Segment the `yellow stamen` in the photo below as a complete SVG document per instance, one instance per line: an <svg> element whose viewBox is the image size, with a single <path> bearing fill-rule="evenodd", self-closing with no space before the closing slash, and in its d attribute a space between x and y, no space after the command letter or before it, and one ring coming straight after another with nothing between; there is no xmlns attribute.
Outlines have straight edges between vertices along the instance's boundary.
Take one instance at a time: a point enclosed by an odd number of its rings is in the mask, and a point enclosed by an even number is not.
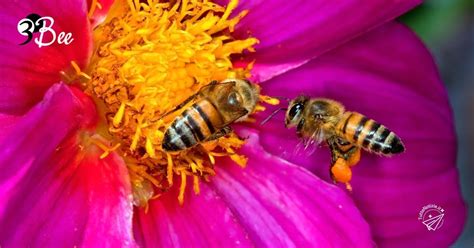
<svg viewBox="0 0 474 248"><path fill-rule="evenodd" d="M92 0L91 3L90 8L88 13L88 17L90 18L92 17L94 12L95 12L96 7L100 6L99 9L101 9L102 8L100 4L99 4L97 0Z"/></svg>
<svg viewBox="0 0 474 248"><path fill-rule="evenodd" d="M70 61L71 65L75 71L77 76L82 76L88 80L92 79L91 78L89 75L81 71L80 67L78 65L75 61Z"/></svg>
<svg viewBox="0 0 474 248"><path fill-rule="evenodd" d="M216 174L213 168L216 156L228 156L243 168L248 160L236 152L245 143L237 135L231 134L200 146L175 153L167 153L161 148L164 134L174 118L182 112L177 111L169 115L163 116L205 85L214 80L220 81L229 78L248 78L252 63L245 68L234 68L230 56L240 54L244 51L253 51L253 47L258 41L254 38L238 40L230 36L234 27L246 13L245 11L230 19L232 12L238 4L238 0L231 0L226 8L207 0L183 0L174 2L161 2L157 0L117 0L111 10L105 22L94 30L95 49L88 72L91 76L81 71L76 63L70 62L75 74L90 80L86 85L85 91L98 101L98 106L103 106L103 110L106 128L101 129L102 136L111 138L114 144L121 144L113 148L123 156L129 169L134 175L134 187L141 206L146 206L145 202L149 200L150 192L147 181L151 182L153 190L165 190L173 185L173 176L182 176L178 200L183 203L187 176L192 176L194 192L199 194L199 180ZM100 8L97 0L93 0L88 14L92 15L95 7ZM261 106L256 111L263 110Z"/></svg>
<svg viewBox="0 0 474 248"><path fill-rule="evenodd" d="M120 147L120 143L113 145L115 146L110 147L109 145L105 144L105 141L96 137L91 137L89 140L89 142L93 143L95 145L100 148L103 152L100 156L99 158L102 159L106 158L110 153L114 151L118 148Z"/></svg>
<svg viewBox="0 0 474 248"><path fill-rule="evenodd" d="M171 156L168 152L166 155L167 155L167 177L168 183L170 186L173 185L173 161Z"/></svg>
<svg viewBox="0 0 474 248"><path fill-rule="evenodd" d="M113 119L113 124L115 127L119 126L119 125L121 122L124 115L125 108L125 104L123 103L122 102L119 108L119 109L115 115Z"/></svg>
<svg viewBox="0 0 474 248"><path fill-rule="evenodd" d="M195 194L199 194L200 192L199 181L199 177L195 175L193 175L193 187Z"/></svg>
<svg viewBox="0 0 474 248"><path fill-rule="evenodd" d="M181 205L184 203L184 195L186 187L186 177L187 177L185 173L183 172L181 172L181 182L180 189L178 197L178 200Z"/></svg>
<svg viewBox="0 0 474 248"><path fill-rule="evenodd" d="M259 97L260 101L264 102L271 105L277 105L281 102L277 99L269 96L261 95Z"/></svg>

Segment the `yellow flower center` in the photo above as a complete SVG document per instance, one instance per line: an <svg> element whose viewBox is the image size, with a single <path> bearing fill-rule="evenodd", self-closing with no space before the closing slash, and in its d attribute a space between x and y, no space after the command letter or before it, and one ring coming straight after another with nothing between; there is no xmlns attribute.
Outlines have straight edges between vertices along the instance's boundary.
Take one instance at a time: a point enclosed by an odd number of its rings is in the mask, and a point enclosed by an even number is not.
<svg viewBox="0 0 474 248"><path fill-rule="evenodd" d="M128 167L133 188L134 202L136 206L147 206L148 200L161 194L173 185L173 179L176 175L181 178L180 192L178 198L182 204L188 176L192 178L194 191L199 194L199 181L215 174L213 167L217 156L228 156L241 166L246 166L247 159L235 152L245 142L233 133L224 137L178 153L167 153L162 150L162 142L165 131L180 111L164 116L168 112L213 80L219 81L229 78L245 78L249 76L249 68L234 68L229 56L242 53L244 50L253 51L252 46L259 42L254 38L236 40L231 35L235 25L246 15L245 11L229 20L230 13L237 5L237 0L231 0L226 8L205 0L184 0L173 3L151 0L145 1L129 0L125 3L118 1L111 9L106 21L94 31L95 50L89 68L83 76L91 78L85 85L85 91L95 99L103 120L97 131L104 139L96 139L96 144L104 150L103 157L112 151L118 152L124 159ZM265 97L260 97L264 101L272 101ZM93 0L92 9L97 4ZM259 105L257 110L263 109Z"/></svg>

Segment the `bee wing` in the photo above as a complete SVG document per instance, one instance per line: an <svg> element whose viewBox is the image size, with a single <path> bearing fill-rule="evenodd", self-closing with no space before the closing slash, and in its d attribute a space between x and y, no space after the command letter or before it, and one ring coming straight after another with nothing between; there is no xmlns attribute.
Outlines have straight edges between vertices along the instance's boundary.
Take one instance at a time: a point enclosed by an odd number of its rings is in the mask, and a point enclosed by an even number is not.
<svg viewBox="0 0 474 248"><path fill-rule="evenodd" d="M318 129L313 132L311 136L307 137L302 137L299 142L295 147L294 151L294 155L311 156L316 150L324 140L324 132L320 129Z"/></svg>
<svg viewBox="0 0 474 248"><path fill-rule="evenodd" d="M207 95L209 91L212 91L215 86L219 84L216 80L212 81L208 84L200 88L199 91L189 97L178 105L173 109L167 112L160 116L160 119L165 117L181 109L189 103L195 99L196 99L202 96L203 95ZM223 82L225 83L220 83L223 84L228 85L232 82Z"/></svg>
<svg viewBox="0 0 474 248"><path fill-rule="evenodd" d="M298 156L310 156L317 150L318 146L318 144L312 140L308 139L310 138L302 138L295 147L293 151L293 155Z"/></svg>
<svg viewBox="0 0 474 248"><path fill-rule="evenodd" d="M213 134L204 140L204 142L215 140L224 136L232 132L234 130L229 126L224 126L223 128L217 131Z"/></svg>

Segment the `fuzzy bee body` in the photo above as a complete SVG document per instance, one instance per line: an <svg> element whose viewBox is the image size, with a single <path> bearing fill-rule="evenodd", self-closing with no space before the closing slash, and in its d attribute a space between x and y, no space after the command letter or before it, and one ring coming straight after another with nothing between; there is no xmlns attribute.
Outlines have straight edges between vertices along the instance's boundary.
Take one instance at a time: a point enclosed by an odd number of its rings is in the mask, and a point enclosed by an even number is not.
<svg viewBox="0 0 474 248"><path fill-rule="evenodd" d="M344 139L365 149L365 150L379 154L386 155L396 154L404 151L404 148L398 136L383 125L374 120L356 112L345 112L340 119L336 126L336 131L338 136L342 136Z"/></svg>
<svg viewBox="0 0 474 248"><path fill-rule="evenodd" d="M352 174L350 167L358 163L360 159L360 150L361 148L371 152L386 156L403 152L405 149L399 137L383 125L374 120L356 112L345 111L344 106L338 102L330 99L320 98L309 98L304 96L300 96L291 101L287 110L285 120L285 124L287 128L295 127L299 136L310 142L319 142L326 141L331 151L331 166L330 173L334 181L346 183L348 189L350 189L350 181Z"/></svg>
<svg viewBox="0 0 474 248"><path fill-rule="evenodd" d="M214 140L223 136L231 132L230 124L245 118L248 114L252 113L257 103L258 99L259 90L257 86L245 80L235 79L228 79L219 83L213 82L201 88L199 92L186 100L172 111L173 112L182 108L190 102L193 104L184 110L181 114L174 119L172 123L165 132L162 144L163 150L170 152L184 150L195 146L203 142Z"/></svg>
<svg viewBox="0 0 474 248"><path fill-rule="evenodd" d="M215 106L207 99L202 99L194 104L174 120L172 124L167 130L163 142L163 148L168 151L174 151L183 150L187 148L192 147L204 141L224 125L224 120Z"/></svg>

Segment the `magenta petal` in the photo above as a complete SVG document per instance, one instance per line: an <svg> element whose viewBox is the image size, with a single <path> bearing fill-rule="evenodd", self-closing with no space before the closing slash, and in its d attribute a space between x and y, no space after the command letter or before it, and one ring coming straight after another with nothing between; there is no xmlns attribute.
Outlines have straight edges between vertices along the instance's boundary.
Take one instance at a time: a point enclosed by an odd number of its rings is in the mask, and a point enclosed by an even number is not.
<svg viewBox="0 0 474 248"><path fill-rule="evenodd" d="M135 224L136 238L142 246L177 247L230 247L239 246L248 247L252 246L261 247L305 247L317 245L323 247L331 246L336 247L348 246L369 247L373 244L368 226L350 198L341 190L319 179L304 169L265 152L260 145L257 135L247 132L250 140L242 151L250 158L247 167L242 169L229 160L218 160L216 166L217 176L211 178L210 183L201 183L201 194L196 196L188 186L183 207L179 207L176 190L166 193L157 200L151 202L149 213L139 211Z"/></svg>
<svg viewBox="0 0 474 248"><path fill-rule="evenodd" d="M230 247L237 246L250 247L252 243L248 236L246 231L236 218L227 204L217 193L214 189L206 184L201 183L201 193L197 196L192 191L192 186L188 186L188 190L185 196L184 205L180 206L177 199L179 181L177 181L175 186L156 200L151 201L148 212L146 214L143 208L136 209L134 219L134 227L135 237L140 247Z"/></svg>
<svg viewBox="0 0 474 248"><path fill-rule="evenodd" d="M92 49L90 25L87 17L86 2L82 0L68 0L64 1L52 0L39 1L29 0L25 1L0 1L0 24L1 28L0 43L0 73L1 77L0 84L1 95L0 100L0 112L23 113L31 106L42 99L45 91L53 84L60 80L60 71L70 68L70 62L74 61L84 68L88 61ZM41 16L51 16L54 20L54 28L57 37L61 31L71 32L74 40L68 45L55 43L49 46L39 48L33 39L38 38L39 33L35 33L32 40L24 45L18 45L26 40L25 36L20 35L17 29L18 22L33 12ZM45 41L50 39L49 34L45 34Z"/></svg>
<svg viewBox="0 0 474 248"><path fill-rule="evenodd" d="M236 217L248 232L249 236L257 246L262 247L307 247L317 245L323 247L369 247L373 244L368 226L356 207L344 191L319 179L304 169L268 153L262 148L257 134L250 132L239 132L245 137L249 137L248 142L241 152L249 157L248 166L243 170L230 161L224 166L220 165L216 179L211 181L218 193L229 205Z"/></svg>
<svg viewBox="0 0 474 248"><path fill-rule="evenodd" d="M303 94L315 97L328 97L340 101L350 110L358 111L386 125L401 137L406 147L406 153L388 158L378 156L364 152L360 164L354 168L353 196L357 204L370 224L376 241L382 246L437 246L446 247L454 242L462 230L466 215L466 208L461 196L456 165L456 143L452 115L445 90L441 82L435 65L430 54L414 34L401 24L390 23L312 61L305 65L262 84L265 94L293 97ZM310 157L295 153L295 147L298 141L294 130L285 130L282 113L261 129L260 135L264 148L271 153L311 169L319 176L329 180L329 150L325 147L321 147ZM429 231L418 219L418 212L427 204L436 204L445 209L446 215L442 229L437 232ZM260 115L262 119L268 112Z"/></svg>
<svg viewBox="0 0 474 248"><path fill-rule="evenodd" d="M122 160L115 155L110 155L104 159L99 159L100 150L88 147L82 150L78 144L75 135L85 118L82 113L87 112L83 108L82 103L65 85L59 84L52 87L46 94L45 99L25 115L19 118L0 143L0 203L0 247L45 247L102 246L133 245L133 240L131 227L132 209L130 198L130 186L125 166Z"/></svg>
<svg viewBox="0 0 474 248"><path fill-rule="evenodd" d="M260 40L260 44L256 46L257 52L248 56L249 60L256 59L253 74L257 80L264 81L288 69L278 70L282 68L282 65L289 64L290 69L342 44L367 31L397 17L421 2L420 0L405 0L401 1L385 0L360 2L356 0L332 1L321 0L303 1L269 0L242 0L239 5L237 11L248 9L250 13L236 26L236 36L241 37L254 36ZM223 0L221 2L228 2Z"/></svg>

